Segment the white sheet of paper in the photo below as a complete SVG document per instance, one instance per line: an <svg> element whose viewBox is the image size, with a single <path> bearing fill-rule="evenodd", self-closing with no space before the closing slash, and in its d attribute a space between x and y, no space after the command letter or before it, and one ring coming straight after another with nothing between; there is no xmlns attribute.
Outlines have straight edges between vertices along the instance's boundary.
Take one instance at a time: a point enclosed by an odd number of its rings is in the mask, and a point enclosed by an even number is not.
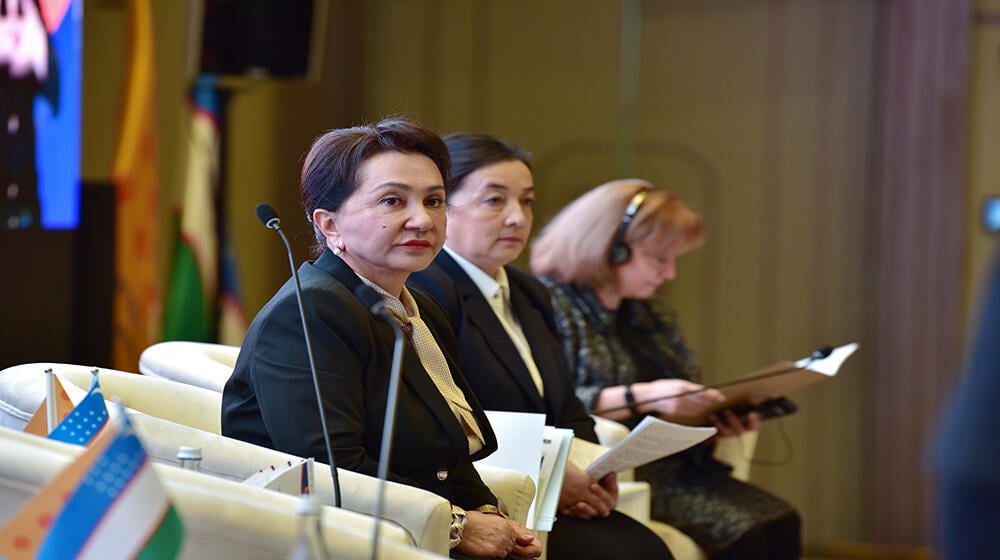
<svg viewBox="0 0 1000 560"><path fill-rule="evenodd" d="M648 415L620 442L609 451L592 463L586 470L594 478L599 479L611 472L618 472L636 467L684 450L705 440L714 435L718 431L713 427L690 427L664 421Z"/></svg>
<svg viewBox="0 0 1000 560"><path fill-rule="evenodd" d="M519 471L527 474L535 482L536 490L539 486L539 474L545 425L545 415L538 413L528 413L486 410L486 413L498 441L498 450L477 463ZM528 515L529 524L534 519L538 500L532 502Z"/></svg>
<svg viewBox="0 0 1000 560"><path fill-rule="evenodd" d="M846 359L854 353L858 347L858 343L850 343L838 347L832 350L829 356L825 358L817 360L813 360L810 358L804 358L796 362L795 366L814 371L831 377L836 374Z"/></svg>

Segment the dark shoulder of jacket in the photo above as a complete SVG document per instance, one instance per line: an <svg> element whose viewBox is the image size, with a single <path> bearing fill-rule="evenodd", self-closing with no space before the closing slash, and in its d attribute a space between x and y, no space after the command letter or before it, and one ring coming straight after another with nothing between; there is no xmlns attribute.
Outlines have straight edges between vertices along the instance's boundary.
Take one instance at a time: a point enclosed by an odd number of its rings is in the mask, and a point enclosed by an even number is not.
<svg viewBox="0 0 1000 560"><path fill-rule="evenodd" d="M447 335L454 338L454 332L446 310L442 304L425 290L419 286L407 285L410 293L419 308L421 317L437 335L439 330L443 328L447 330Z"/></svg>
<svg viewBox="0 0 1000 560"><path fill-rule="evenodd" d="M412 293L418 291L430 296L448 315L454 325L459 301L455 281L437 262L433 262L425 270L410 274L406 284Z"/></svg>
<svg viewBox="0 0 1000 560"><path fill-rule="evenodd" d="M552 303L552 293L549 289L539 278L532 274L512 266L505 267L510 284L517 287L528 299L531 306L538 310L552 329L555 330L554 311Z"/></svg>

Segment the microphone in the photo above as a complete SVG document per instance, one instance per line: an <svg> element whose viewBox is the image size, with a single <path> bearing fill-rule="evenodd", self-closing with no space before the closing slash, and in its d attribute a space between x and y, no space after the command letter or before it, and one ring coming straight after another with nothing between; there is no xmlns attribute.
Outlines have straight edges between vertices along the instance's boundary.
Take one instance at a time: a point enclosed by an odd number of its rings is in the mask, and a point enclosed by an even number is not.
<svg viewBox="0 0 1000 560"><path fill-rule="evenodd" d="M810 355L810 359L807 363L807 365L811 364L814 361L824 359L830 356L834 350L833 346L825 345L818 348Z"/></svg>
<svg viewBox="0 0 1000 560"><path fill-rule="evenodd" d="M268 203L260 203L254 208L258 219L268 228L276 231L284 243L292 272L305 342L317 404L318 411L331 473L334 495L334 503L335 507L341 507L341 497L339 480L323 407L314 354L312 348L310 332L308 328L299 278L293 255L288 240L280 226L280 221L275 210Z"/></svg>
<svg viewBox="0 0 1000 560"><path fill-rule="evenodd" d="M742 378L679 393L638 401L633 403L589 411L588 414L595 414L600 415L605 413L637 407L642 405L665 400L687 396L699 393L709 389L718 389L752 380L763 379L783 375L806 368L814 362L828 357L834 351L832 346L824 345L813 351L803 366L793 365L774 371L747 378ZM782 399L773 399L762 404L772 404L786 408L785 414L793 412L798 409L791 401L783 402L778 405L777 401ZM779 416L783 414L775 414L769 417Z"/></svg>
<svg viewBox="0 0 1000 560"><path fill-rule="evenodd" d="M395 338L388 389L387 400L377 472L379 487L373 516L375 520L375 526L373 534L371 558L375 560L380 527L380 522L384 503L385 485L391 453L402 361L405 340L403 332L399 324L386 308L383 300L375 290L362 282L354 291L357 298L374 314L390 325L393 330Z"/></svg>
<svg viewBox="0 0 1000 560"><path fill-rule="evenodd" d="M258 203L255 208L255 212L258 218L266 227L280 232L280 221L275 210L268 203Z"/></svg>

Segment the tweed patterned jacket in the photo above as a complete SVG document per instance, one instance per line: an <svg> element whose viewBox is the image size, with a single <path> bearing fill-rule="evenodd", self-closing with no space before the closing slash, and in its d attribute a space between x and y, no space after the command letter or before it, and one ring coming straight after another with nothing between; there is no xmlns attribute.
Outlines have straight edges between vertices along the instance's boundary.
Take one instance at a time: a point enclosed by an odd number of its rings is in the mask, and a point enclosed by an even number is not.
<svg viewBox="0 0 1000 560"><path fill-rule="evenodd" d="M564 350L575 377L578 396L589 409L593 409L600 391L605 387L664 378L677 378L698 382L700 378L700 370L692 352L684 341L676 322L676 313L666 305L653 300L625 300L618 311L605 310L593 290L578 286L557 284L548 278L539 278L551 290L556 323L564 340Z"/></svg>

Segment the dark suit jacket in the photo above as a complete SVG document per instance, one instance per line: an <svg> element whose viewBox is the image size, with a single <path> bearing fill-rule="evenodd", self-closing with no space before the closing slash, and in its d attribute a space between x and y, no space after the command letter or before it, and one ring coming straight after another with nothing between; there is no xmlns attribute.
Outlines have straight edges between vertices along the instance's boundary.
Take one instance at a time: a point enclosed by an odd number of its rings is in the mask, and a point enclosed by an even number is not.
<svg viewBox="0 0 1000 560"><path fill-rule="evenodd" d="M933 461L937 480L937 510L935 514L940 540L938 549L943 558L984 558L983 550L995 549L997 529L1000 525L1000 449L995 442L1000 428L1000 417L996 410L1000 395L1000 276L1000 253L993 257L991 277L987 279L979 308L978 328L965 365L965 374L942 416L942 423L935 437Z"/></svg>
<svg viewBox="0 0 1000 560"><path fill-rule="evenodd" d="M353 294L361 279L339 258L327 251L317 261L305 263L298 269L327 423L337 466L374 476L377 470L394 337L391 327L375 317ZM290 279L256 316L244 340L232 377L223 389L222 430L226 436L325 462L327 458L294 287L294 279ZM423 319L428 324L450 364L457 385L463 390L483 431L486 447L470 457L467 439L460 424L422 366L410 344L405 349L389 475L389 479L430 490L467 509L498 502L470 463L496 450L496 438L474 394L456 366L457 344L441 308L427 295L412 290Z"/></svg>
<svg viewBox="0 0 1000 560"><path fill-rule="evenodd" d="M438 300L445 309L459 341L461 366L479 401L486 409L522 412L546 413L546 424L574 429L576 437L597 443L593 420L575 394L573 378L564 357L562 345L553 322L549 291L531 275L510 266L505 268L510 284L511 305L522 326L543 381L544 400L539 394L519 353L488 302L473 281L447 252L442 250L429 268L411 275L409 282L424 289Z"/></svg>

